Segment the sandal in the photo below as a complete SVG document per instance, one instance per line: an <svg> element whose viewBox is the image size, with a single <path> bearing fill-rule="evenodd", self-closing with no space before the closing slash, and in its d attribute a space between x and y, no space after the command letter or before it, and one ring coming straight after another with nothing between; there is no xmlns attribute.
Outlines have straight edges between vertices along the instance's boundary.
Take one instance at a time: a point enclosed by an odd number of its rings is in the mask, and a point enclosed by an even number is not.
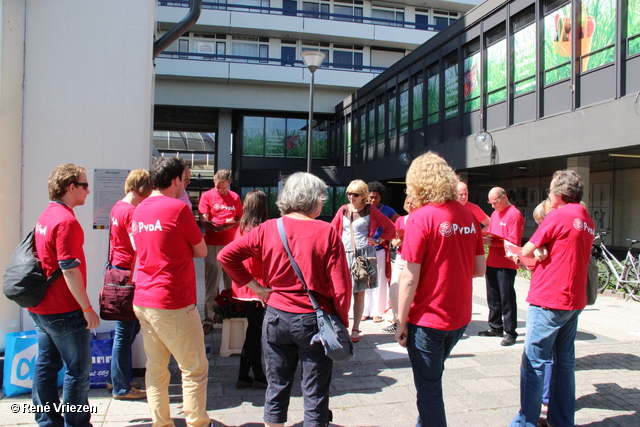
<svg viewBox="0 0 640 427"><path fill-rule="evenodd" d="M350 337L351 337L352 342L355 343L359 342L360 338L359 334L363 331L357 329L353 329ZM355 337L354 335L355 333Z"/></svg>
<svg viewBox="0 0 640 427"><path fill-rule="evenodd" d="M373 318L373 322L376 323L381 323L383 320L383 318L379 316L374 316Z"/></svg>

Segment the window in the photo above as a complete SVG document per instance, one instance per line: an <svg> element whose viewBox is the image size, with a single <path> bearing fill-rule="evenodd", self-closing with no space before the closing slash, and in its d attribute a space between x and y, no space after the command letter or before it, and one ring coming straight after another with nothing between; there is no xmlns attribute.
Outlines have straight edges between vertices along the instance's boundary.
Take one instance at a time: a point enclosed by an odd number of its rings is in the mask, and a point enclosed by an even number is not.
<svg viewBox="0 0 640 427"><path fill-rule="evenodd" d="M422 129L423 124L423 73L418 73L412 77L412 130Z"/></svg>
<svg viewBox="0 0 640 427"><path fill-rule="evenodd" d="M246 156L301 158L306 157L307 127L307 119L244 116L243 124L242 154ZM318 123L314 129L313 135L312 158L327 158L327 121L318 119Z"/></svg>
<svg viewBox="0 0 640 427"><path fill-rule="evenodd" d="M375 115L376 111L374 102L370 102L368 106L368 124L367 141L367 145L370 146L374 145L376 133L376 124Z"/></svg>
<svg viewBox="0 0 640 427"><path fill-rule="evenodd" d="M634 55L640 53L640 2L631 0L628 1L627 22L627 52L628 56Z"/></svg>
<svg viewBox="0 0 640 427"><path fill-rule="evenodd" d="M372 18L383 19L389 22L374 21L375 24L382 25L402 27L404 26L404 9L400 8L387 8L373 6L372 11Z"/></svg>
<svg viewBox="0 0 640 427"><path fill-rule="evenodd" d="M506 63L507 54L506 27L502 24L487 32L486 37L486 52L485 61L486 65L487 105L489 105L506 100L506 86L507 76L506 72L507 68Z"/></svg>
<svg viewBox="0 0 640 427"><path fill-rule="evenodd" d="M232 56L249 57L247 58L234 58L233 61L240 62L269 62L266 60L269 56L268 51L268 39L260 38L237 36L233 36L232 51ZM256 61L248 58L265 58L264 60ZM266 44L261 44L260 42L264 42Z"/></svg>
<svg viewBox="0 0 640 427"><path fill-rule="evenodd" d="M346 16L334 16L334 19L339 21L358 22L362 22L363 12L363 8L356 6L351 6L355 3L360 5L364 4L362 0L334 0L334 4L333 9L334 14L342 15ZM351 18L352 15L355 18Z"/></svg>
<svg viewBox="0 0 640 427"><path fill-rule="evenodd" d="M446 11L434 10L433 13L433 23L439 31L440 30L446 28L457 20L459 15L457 12L450 12Z"/></svg>
<svg viewBox="0 0 640 427"><path fill-rule="evenodd" d="M444 75L444 107L445 119L449 119L458 116L458 96L459 88L458 71L457 52L454 52L444 59L445 66Z"/></svg>
<svg viewBox="0 0 640 427"><path fill-rule="evenodd" d="M514 47L513 62L514 95L518 95L532 91L536 89L536 81L535 77L536 63L536 32L533 8L529 8L513 18L513 43Z"/></svg>
<svg viewBox="0 0 640 427"><path fill-rule="evenodd" d="M363 56L362 52L363 48L359 46L337 45L337 44L333 46L333 60L332 64L333 68L361 70L363 65Z"/></svg>
<svg viewBox="0 0 640 427"><path fill-rule="evenodd" d="M427 125L436 124L439 120L440 106L440 86L439 63L435 63L427 68Z"/></svg>
<svg viewBox="0 0 640 427"><path fill-rule="evenodd" d="M387 93L388 97L388 124L389 138L392 139L396 137L396 132L397 110L397 94L394 88Z"/></svg>
<svg viewBox="0 0 640 427"><path fill-rule="evenodd" d="M303 14L303 16L308 17L318 18L325 19L329 19L330 5L329 3L321 3L303 2L303 11L307 11L312 13Z"/></svg>
<svg viewBox="0 0 640 427"><path fill-rule="evenodd" d="M226 55L226 43L224 42L216 42L216 55ZM217 60L224 60L224 57L217 56L216 59Z"/></svg>
<svg viewBox="0 0 640 427"><path fill-rule="evenodd" d="M385 107L384 101L382 96L380 96L377 101L378 106L377 111L377 123L376 127L377 131L377 135L376 142L380 144L384 144L385 138L385 112L384 105Z"/></svg>
<svg viewBox="0 0 640 427"><path fill-rule="evenodd" d="M480 109L480 96L481 92L480 87L481 78L480 47L479 40L476 40L464 46L465 57L464 64L463 86L464 94L464 111L469 112Z"/></svg>
<svg viewBox="0 0 640 427"><path fill-rule="evenodd" d="M400 130L400 135L406 134L409 129L409 85L408 80L403 81L405 82L400 83L399 88L400 95L399 98L399 108Z"/></svg>

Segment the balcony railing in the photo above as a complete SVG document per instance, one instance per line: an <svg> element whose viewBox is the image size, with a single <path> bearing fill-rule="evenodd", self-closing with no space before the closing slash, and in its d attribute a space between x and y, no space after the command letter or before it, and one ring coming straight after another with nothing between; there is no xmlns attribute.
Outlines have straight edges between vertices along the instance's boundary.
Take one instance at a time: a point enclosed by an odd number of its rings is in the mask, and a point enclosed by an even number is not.
<svg viewBox="0 0 640 427"><path fill-rule="evenodd" d="M212 61L225 62L252 63L268 65L287 66L302 68L306 68L302 60L287 60L279 58L266 58L251 56L227 55L203 53L187 52L164 51L159 57L163 58ZM379 74L388 69L383 67L349 64L324 62L320 68L328 68L337 70L363 72Z"/></svg>
<svg viewBox="0 0 640 427"><path fill-rule="evenodd" d="M290 16L297 16L311 18L349 22L361 23L373 25L379 25L437 32L447 27L445 26L379 18L360 16L303 10L287 8L275 8L251 5L231 4L224 2L210 2L202 1L202 9L223 10L281 15ZM188 8L190 5L190 0L178 0L170 1L158 0L159 6L180 7Z"/></svg>

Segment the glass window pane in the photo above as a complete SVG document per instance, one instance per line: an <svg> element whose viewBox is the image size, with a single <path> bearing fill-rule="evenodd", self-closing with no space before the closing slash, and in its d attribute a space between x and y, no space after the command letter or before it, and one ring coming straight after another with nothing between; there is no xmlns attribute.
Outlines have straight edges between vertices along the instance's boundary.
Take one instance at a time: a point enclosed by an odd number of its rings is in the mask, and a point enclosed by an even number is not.
<svg viewBox="0 0 640 427"><path fill-rule="evenodd" d="M287 157L297 157L302 158L306 157L306 143L307 133L306 129L307 125L307 120L301 119L287 119L287 128L286 151Z"/></svg>
<svg viewBox="0 0 640 427"><path fill-rule="evenodd" d="M507 47L506 39L504 39L488 47L486 51L487 71L487 104L490 105L494 103L506 100L506 68L506 45Z"/></svg>
<svg viewBox="0 0 640 427"><path fill-rule="evenodd" d="M412 111L413 117L413 125L412 129L417 129L422 127L423 111L423 83L419 83L413 87L413 107Z"/></svg>
<svg viewBox="0 0 640 427"><path fill-rule="evenodd" d="M517 95L530 91L535 90L536 49L536 39L535 22L525 27L521 30L515 33L513 37L514 43L514 53L513 57L514 79L515 94Z"/></svg>
<svg viewBox="0 0 640 427"><path fill-rule="evenodd" d="M439 121L439 116L440 93L439 82L439 76L436 74L428 79L427 98L427 104L428 124L433 124Z"/></svg>
<svg viewBox="0 0 640 427"><path fill-rule="evenodd" d="M334 50L333 54L334 62L334 68L346 68L351 69L353 64L353 52L338 51Z"/></svg>
<svg viewBox="0 0 640 427"><path fill-rule="evenodd" d="M400 93L400 134L404 134L408 132L409 110L409 94L408 90Z"/></svg>
<svg viewBox="0 0 640 427"><path fill-rule="evenodd" d="M273 156L277 157L284 156L284 152L286 128L286 119L282 118L266 118L265 147L265 156Z"/></svg>
<svg viewBox="0 0 640 427"><path fill-rule="evenodd" d="M264 117L252 117L248 116L244 117L243 126L243 155L256 156L264 156Z"/></svg>
<svg viewBox="0 0 640 427"><path fill-rule="evenodd" d="M464 64L464 101L465 99L464 111L469 112L480 108L480 86L479 81L481 81L480 54L477 53L465 59Z"/></svg>
<svg viewBox="0 0 640 427"><path fill-rule="evenodd" d="M458 115L458 65L456 64L444 70L445 81L444 83L445 93L444 101L445 105L445 119L449 119Z"/></svg>

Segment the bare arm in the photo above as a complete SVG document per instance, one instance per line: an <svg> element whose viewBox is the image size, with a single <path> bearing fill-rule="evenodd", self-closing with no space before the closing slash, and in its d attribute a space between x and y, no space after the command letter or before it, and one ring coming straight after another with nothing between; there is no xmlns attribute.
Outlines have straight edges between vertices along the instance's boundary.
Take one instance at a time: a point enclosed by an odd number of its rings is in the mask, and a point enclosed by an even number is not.
<svg viewBox="0 0 640 427"><path fill-rule="evenodd" d="M200 239L202 240L196 245L192 246L193 257L196 258L202 258L206 256L207 254L207 248L204 239Z"/></svg>
<svg viewBox="0 0 640 427"><path fill-rule="evenodd" d="M236 221L233 219L224 224L217 224L211 221L208 214L199 214L199 222L204 229L209 230L216 232L224 231L228 229L232 228Z"/></svg>
<svg viewBox="0 0 640 427"><path fill-rule="evenodd" d="M408 332L407 321L409 312L416 293L421 267L421 264L405 261L405 265L403 271L400 282L398 305L398 323L395 337L396 341L402 346L406 348Z"/></svg>
<svg viewBox="0 0 640 427"><path fill-rule="evenodd" d="M474 264L474 268L473 277L481 277L485 274L486 270L486 260L484 255L476 255L475 257Z"/></svg>
<svg viewBox="0 0 640 427"><path fill-rule="evenodd" d="M538 260L538 261L542 261L548 257L548 252L547 247L543 245L538 248L532 242L527 242L523 247L522 251L522 255L525 257L534 258Z"/></svg>
<svg viewBox="0 0 640 427"><path fill-rule="evenodd" d="M87 329L94 329L98 327L100 323L100 320L96 312L92 309L85 311L92 306L90 302L84 286L84 280L79 267L73 267L75 268L61 270L71 294L82 308L84 317L88 324Z"/></svg>

